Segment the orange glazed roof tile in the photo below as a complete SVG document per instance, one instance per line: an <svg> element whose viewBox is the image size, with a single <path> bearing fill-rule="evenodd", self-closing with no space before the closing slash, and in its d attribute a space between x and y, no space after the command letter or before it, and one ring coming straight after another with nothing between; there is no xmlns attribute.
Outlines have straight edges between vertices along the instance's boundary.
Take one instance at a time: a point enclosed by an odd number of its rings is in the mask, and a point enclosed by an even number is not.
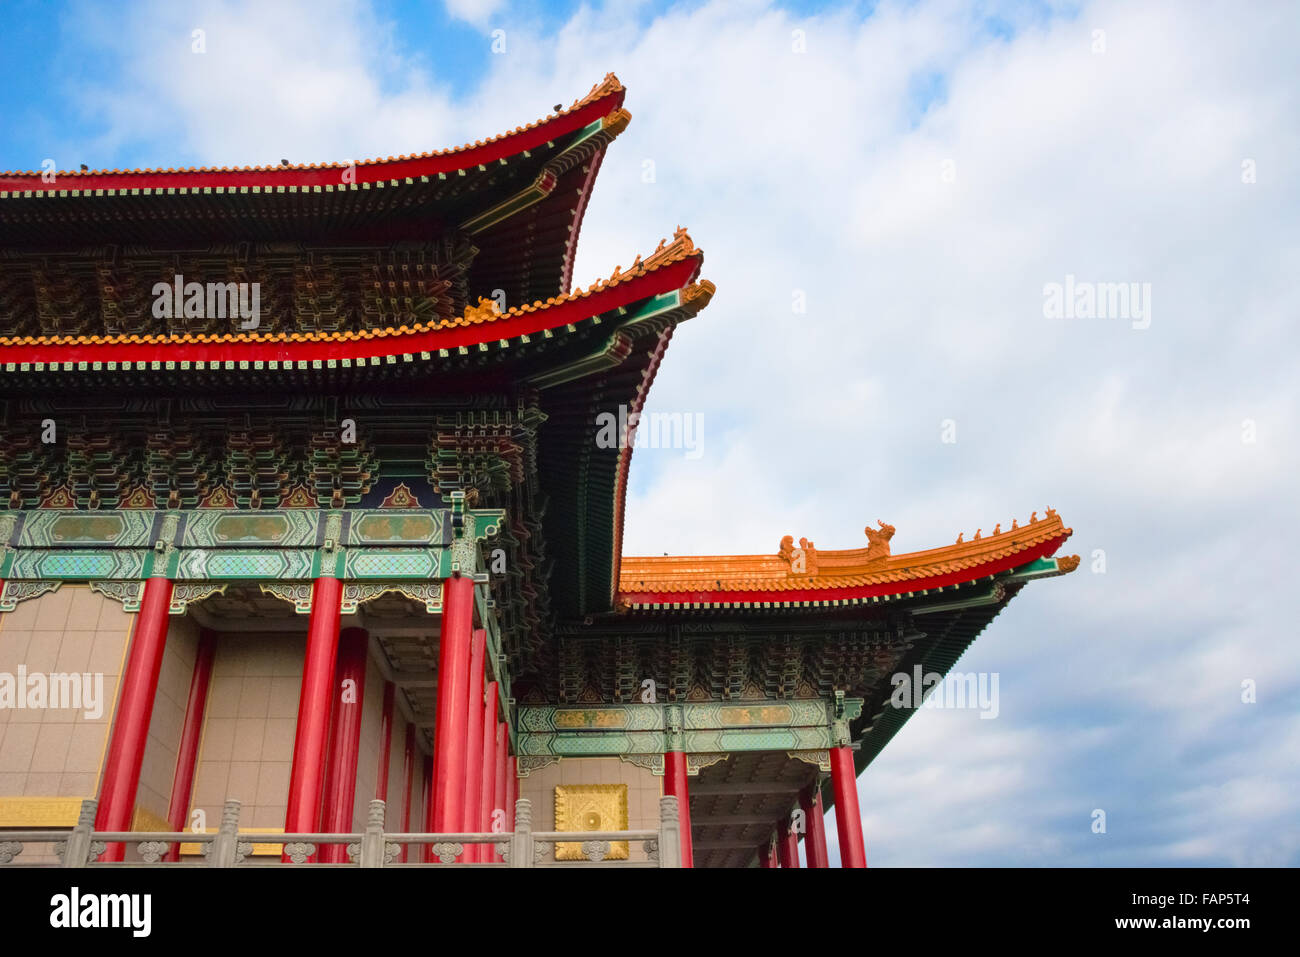
<svg viewBox="0 0 1300 957"><path fill-rule="evenodd" d="M970 581L1051 555L1073 533L1050 508L1042 520L1035 512L1029 523L978 538L928 550L890 555L887 542L894 529L886 525L887 536L872 528L873 540L883 538L883 546L872 544L868 548L822 551L806 541L797 550L788 535L777 554L685 557L623 557L619 581L620 600L625 604L660 604L670 602L773 602L893 594ZM1077 556L1057 560L1061 573L1072 571L1078 564Z"/></svg>
<svg viewBox="0 0 1300 957"><path fill-rule="evenodd" d="M374 166L406 161L447 157L487 147L562 119L601 99L626 91L614 73L610 73L583 97L575 101L569 108L500 134L460 146L440 150L370 159L354 162L332 162L231 167L140 168L125 170L78 170L58 171L55 177L88 178L111 176L139 176L189 174L278 172ZM15 189L44 189L43 171L5 171L0 177L35 178L33 183L0 184L0 191ZM54 188L69 189L67 183Z"/></svg>

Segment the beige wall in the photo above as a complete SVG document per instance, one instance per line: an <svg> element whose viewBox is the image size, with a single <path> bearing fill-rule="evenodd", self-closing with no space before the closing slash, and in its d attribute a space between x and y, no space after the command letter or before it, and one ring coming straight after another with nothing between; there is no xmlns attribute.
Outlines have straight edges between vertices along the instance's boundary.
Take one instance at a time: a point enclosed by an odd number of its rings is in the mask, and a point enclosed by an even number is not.
<svg viewBox="0 0 1300 957"><path fill-rule="evenodd" d="M216 828L225 798L234 797L242 802L240 825L253 828L282 828L285 816L306 636L275 634L222 634L218 639L192 805L204 811L208 828ZM352 829L364 830L369 801L375 796L384 678L374 657L367 661ZM397 711L389 771L388 827L395 830L400 824L403 750L406 722ZM415 806L412 817L418 822Z"/></svg>
<svg viewBox="0 0 1300 957"><path fill-rule="evenodd" d="M87 718L82 710L44 709L37 710L0 708L0 799L27 797L95 797L98 791L99 777L134 615L124 613L120 605L85 585L63 585L56 591L18 603L14 611L0 614L0 672L14 673L24 664L28 673L80 673L103 674L102 713L98 718ZM17 807L13 801L0 801L0 818Z"/></svg>
<svg viewBox="0 0 1300 957"><path fill-rule="evenodd" d="M408 723L400 707L396 705L393 737L389 768L389 796L386 819L386 830L400 833L404 778L405 739ZM424 793L424 787L421 778L427 752L422 750L421 737L417 730L415 738L415 747L412 779L410 793L410 831L420 831L425 815L421 803Z"/></svg>
<svg viewBox="0 0 1300 957"><path fill-rule="evenodd" d="M403 772L406 727L407 723L395 698L402 692L396 691L395 696L392 739L390 743L388 772L385 829L391 831L400 831L402 798L402 791L404 783Z"/></svg>
<svg viewBox="0 0 1300 957"><path fill-rule="evenodd" d="M628 828L634 830L658 829L659 823L659 799L662 795L662 778L645 769L616 758L562 758L556 764L534 771L528 776L519 778L518 796L529 799L532 804L532 826L535 831L552 831L555 826L555 787L561 785L594 784L626 784L628 788ZM629 847L631 860L646 860L641 844L633 843Z"/></svg>
<svg viewBox="0 0 1300 957"><path fill-rule="evenodd" d="M217 641L192 803L193 808L204 810L207 827L215 829L220 820L221 807L228 797L241 800L240 827L284 828L306 635L265 634L222 634Z"/></svg>
<svg viewBox="0 0 1300 957"><path fill-rule="evenodd" d="M155 816L158 820L165 820L170 798L180 740L197 651L199 629L196 623L184 616L171 616L168 631L136 800L136 813ZM135 829L152 829L142 826Z"/></svg>
<svg viewBox="0 0 1300 957"><path fill-rule="evenodd" d="M0 614L0 672L16 673L20 664L30 673L87 672L104 674L102 716L89 720L80 710L0 710L0 827L6 826L5 814L19 814L15 800L28 797L77 799L96 796L121 674L126 658L135 615L123 612L120 604L82 585L63 585L56 591L19 603L14 612ZM190 808L203 810L208 828L215 829L226 797L242 800L241 827L280 829L284 824L306 635L226 633L218 637ZM183 616L171 618L137 796L137 815L165 818L197 649L199 628L194 620ZM353 828L363 829L368 803L375 795L384 678L373 656L367 663ZM534 775L562 772L577 784L587 765L604 768L600 782L619 783L632 771L642 775L629 791L632 826L639 826L640 792L648 787L658 796L658 779L619 761L572 760ZM400 830L406 718L396 706L390 755L386 829ZM411 793L411 829L423 827L425 752L417 745ZM59 827L75 823L76 802L54 804L67 819ZM533 802L545 818L553 816L552 800ZM8 826L37 826L27 819Z"/></svg>

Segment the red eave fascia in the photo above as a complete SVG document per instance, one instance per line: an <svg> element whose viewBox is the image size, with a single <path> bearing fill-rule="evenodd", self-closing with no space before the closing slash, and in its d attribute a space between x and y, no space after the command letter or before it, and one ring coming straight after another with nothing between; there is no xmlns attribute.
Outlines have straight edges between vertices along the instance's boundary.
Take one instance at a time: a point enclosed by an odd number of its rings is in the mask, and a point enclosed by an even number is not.
<svg viewBox="0 0 1300 957"><path fill-rule="evenodd" d="M22 175L0 175L0 192L165 188L325 186L339 184L346 164L300 168L292 167L237 170L193 170L122 172L60 172L53 183L44 182L39 172ZM531 150L582 128L621 107L626 93L621 87L578 108L488 142L430 156L401 159L363 161L356 164L354 180L357 184L436 175L488 164Z"/></svg>
<svg viewBox="0 0 1300 957"><path fill-rule="evenodd" d="M860 599L900 594L969 583L985 577L1015 568L1054 554L1068 538L1066 534L1017 553L976 566L949 573L922 578L837 589L811 589L768 591L632 592L619 592L619 602L625 605L675 605L704 603L761 604L779 605L803 602Z"/></svg>
<svg viewBox="0 0 1300 957"><path fill-rule="evenodd" d="M617 599L617 585L621 569L622 549L625 518L625 498L629 475L632 445L628 444L621 450L616 478L614 532L612 563L613 598ZM649 392L673 335L674 327L670 327L663 332L651 358L642 385L634 399L630 414L641 415ZM701 258L697 255L691 259L695 267L686 282L695 282L702 266Z"/></svg>
<svg viewBox="0 0 1300 957"><path fill-rule="evenodd" d="M211 342L184 341L186 336L158 342L108 342L44 343L0 345L0 363L136 362L149 361L188 362L230 362L324 360L406 354L466 347L562 327L646 298L686 287L700 266L700 255L696 253L631 279L625 279L585 295L579 295L552 306L527 310L483 323L415 332L389 331L363 338L325 337L313 340L284 338L267 341L232 340Z"/></svg>

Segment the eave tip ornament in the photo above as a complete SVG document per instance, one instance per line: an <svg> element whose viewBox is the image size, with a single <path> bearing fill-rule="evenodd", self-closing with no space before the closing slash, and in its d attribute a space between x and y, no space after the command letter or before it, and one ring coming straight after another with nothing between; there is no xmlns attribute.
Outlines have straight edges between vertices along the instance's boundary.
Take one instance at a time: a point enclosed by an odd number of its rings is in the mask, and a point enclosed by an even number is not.
<svg viewBox="0 0 1300 957"><path fill-rule="evenodd" d="M865 561L888 558L890 554L890 541L896 531L895 527L878 519L879 530L874 529L869 525L865 527L864 531L869 543Z"/></svg>
<svg viewBox="0 0 1300 957"><path fill-rule="evenodd" d="M792 535L786 535L780 541L778 557L790 564L790 575L805 575L812 576L817 574L817 555L815 545L806 538L800 538L800 547L794 548Z"/></svg>
<svg viewBox="0 0 1300 957"><path fill-rule="evenodd" d="M467 305L464 312L463 319L475 323L491 320L502 313L495 300L480 296L477 305Z"/></svg>

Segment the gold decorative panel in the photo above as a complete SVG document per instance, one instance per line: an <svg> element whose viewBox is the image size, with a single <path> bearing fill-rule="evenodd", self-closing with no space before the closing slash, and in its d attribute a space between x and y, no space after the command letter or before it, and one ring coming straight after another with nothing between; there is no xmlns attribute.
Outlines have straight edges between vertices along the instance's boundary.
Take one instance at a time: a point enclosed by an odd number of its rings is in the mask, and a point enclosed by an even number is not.
<svg viewBox="0 0 1300 957"><path fill-rule="evenodd" d="M616 831L628 829L628 788L626 784L601 784L597 785L563 785L555 787L555 830L560 832L571 831ZM555 860L586 860L580 842L557 842L555 846ZM612 842L606 860L626 860L629 856L628 841Z"/></svg>
<svg viewBox="0 0 1300 957"><path fill-rule="evenodd" d="M41 828L72 828L76 826L83 798L77 797L0 797L0 827L32 829Z"/></svg>

